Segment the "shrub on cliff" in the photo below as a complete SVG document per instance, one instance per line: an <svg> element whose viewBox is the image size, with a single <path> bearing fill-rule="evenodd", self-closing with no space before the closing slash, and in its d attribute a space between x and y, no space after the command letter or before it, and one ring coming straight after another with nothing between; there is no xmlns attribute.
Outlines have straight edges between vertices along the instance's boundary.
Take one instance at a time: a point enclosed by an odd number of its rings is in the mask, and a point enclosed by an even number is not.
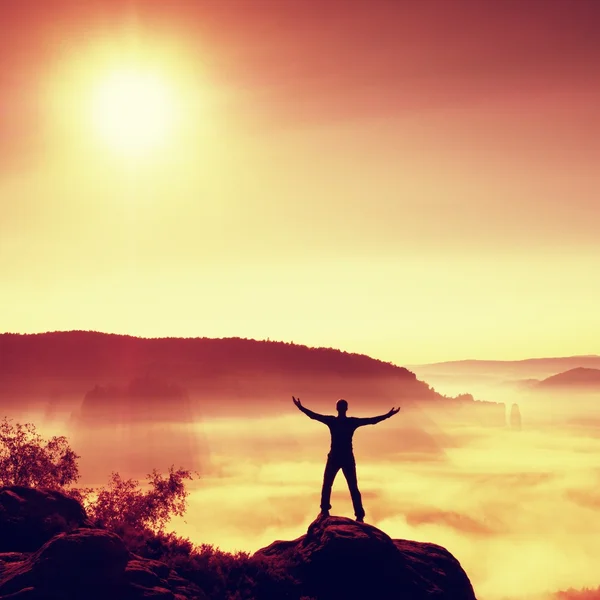
<svg viewBox="0 0 600 600"><path fill-rule="evenodd" d="M97 490L95 500L87 500L86 507L89 516L101 526L114 530L128 527L142 530L163 531L165 526L173 516L183 516L186 510L188 493L184 481L194 479L190 470L180 469L176 470L171 466L166 477L154 470L147 477L149 488L143 492L138 481L133 479L123 480L117 472L112 473L108 487Z"/></svg>
<svg viewBox="0 0 600 600"><path fill-rule="evenodd" d="M173 516L182 516L186 510L188 492L184 483L194 478L189 470L170 468L166 476L154 470L147 477L147 489L143 490L138 481L133 479L124 480L117 472L113 473L107 487L97 488L75 488L70 486L79 480L78 456L70 446L66 436L55 436L48 440L43 438L32 423L14 423L5 417L0 423L0 486L19 486L62 491L83 504L89 517L100 526L113 530L124 527L130 527L142 530L162 531Z"/></svg>
<svg viewBox="0 0 600 600"><path fill-rule="evenodd" d="M161 561L178 572L181 576L199 586L213 600L279 600L284 597L293 600L302 600L302 595L297 583L286 570L285 565L277 565L260 557L251 556L245 552L228 553L208 544L195 545L188 539L180 537L173 533L158 532L129 526L120 526L115 530L123 540L129 551L141 557ZM312 600L305 596L303 600Z"/></svg>
<svg viewBox="0 0 600 600"><path fill-rule="evenodd" d="M67 440L64 436L55 436L48 440L44 439L36 430L35 426L30 423L23 424L13 423L5 417L0 423L0 486L18 485L33 487L63 490L67 486L79 480L79 474L77 462L79 456L71 449Z"/></svg>

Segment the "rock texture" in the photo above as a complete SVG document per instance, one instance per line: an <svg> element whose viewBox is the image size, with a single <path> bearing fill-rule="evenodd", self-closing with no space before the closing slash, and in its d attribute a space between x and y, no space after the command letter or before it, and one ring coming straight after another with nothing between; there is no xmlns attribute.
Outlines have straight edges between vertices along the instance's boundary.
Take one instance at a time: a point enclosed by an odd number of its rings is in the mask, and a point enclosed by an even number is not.
<svg viewBox="0 0 600 600"><path fill-rule="evenodd" d="M21 486L0 487L0 552L31 552L38 549L55 535L59 533L71 531L75 529L92 526L88 519L82 506L75 500L59 492L54 491L33 489Z"/></svg>
<svg viewBox="0 0 600 600"><path fill-rule="evenodd" d="M149 598L160 600L206 600L206 596L197 586L182 578L165 564L137 556L129 552L120 537L108 531L93 528L80 504L60 492L37 490L15 486L8 488L0 488L0 600L16 599L31 600L106 600L141 600Z"/></svg>
<svg viewBox="0 0 600 600"><path fill-rule="evenodd" d="M434 544L392 539L377 528L341 517L320 517L310 525L306 534L293 541L278 541L259 551L231 571L215 566L217 577L231 577L221 589L228 589L227 597L254 600L474 600L474 592L467 576L456 559L445 549ZM94 528L77 502L61 493L13 486L0 489L0 600L208 600L208 596L195 584L184 578L166 564L138 556L129 551L120 537L110 531ZM194 572L187 571L187 575L197 580ZM226 597L220 592L215 592L219 598Z"/></svg>
<svg viewBox="0 0 600 600"><path fill-rule="evenodd" d="M291 574L301 588L300 595L321 600L362 600L368 598L374 600L475 600L474 592L469 579L457 560L445 549L437 545L403 540L393 540L383 532L371 525L358 523L344 517L319 517L309 527L307 534L293 541L277 541L253 555L267 562L271 571L282 571Z"/></svg>

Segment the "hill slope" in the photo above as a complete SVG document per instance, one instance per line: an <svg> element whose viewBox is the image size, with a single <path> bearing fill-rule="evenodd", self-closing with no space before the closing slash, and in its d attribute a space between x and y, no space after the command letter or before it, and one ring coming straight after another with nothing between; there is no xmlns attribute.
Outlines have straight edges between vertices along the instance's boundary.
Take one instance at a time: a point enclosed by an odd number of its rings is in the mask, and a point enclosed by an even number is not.
<svg viewBox="0 0 600 600"><path fill-rule="evenodd" d="M128 384L132 378L151 376L174 382L192 390L226 394L230 397L285 391L296 390L299 395L309 382L316 381L352 381L353 389L362 381L393 382L413 396L422 399L442 399L440 395L406 369L359 354L352 354L329 348L310 348L293 344L232 338L218 339L198 338L190 339L174 338L148 339L91 332L58 332L32 335L0 334L0 384L15 391L35 388L41 384L46 391L48 383L75 388L82 396L97 384L105 385L109 383Z"/></svg>
<svg viewBox="0 0 600 600"><path fill-rule="evenodd" d="M600 356L596 355L538 358L511 361L491 360L463 360L408 366L414 371L425 377L429 374L438 374L468 376L486 375L504 378L517 378L522 379L547 377L560 371L564 371L579 367L600 369Z"/></svg>
<svg viewBox="0 0 600 600"><path fill-rule="evenodd" d="M331 410L336 398L346 397L368 409L370 404L377 404L378 410L413 401L477 406L478 413L488 405L494 409L494 416L485 420L503 422L503 404L475 402L470 395L452 399L438 393L408 369L358 354L352 354L329 348L313 348L287 343L241 339L177 338L148 339L92 332L73 331L30 335L0 334L0 400L25 402L42 400L54 410L57 404L69 403L71 410L99 386L103 388L97 396L117 397L106 390L131 388L132 379L150 379L160 386L176 386L182 390L179 402L189 406L201 406L205 414L249 414L257 410L288 410L292 394L300 397L317 410ZM135 397L132 402L144 402L143 398Z"/></svg>
<svg viewBox="0 0 600 600"><path fill-rule="evenodd" d="M231 372L277 372L297 375L326 373L347 376L390 376L415 380L414 374L404 368L359 354L352 354L330 348L314 348L280 342L260 341L237 338L144 338L95 332L72 331L37 334L0 334L0 377L21 374L31 376L97 376L103 374L129 374L133 371L161 368L196 378L208 378Z"/></svg>
<svg viewBox="0 0 600 600"><path fill-rule="evenodd" d="M552 388L589 388L600 389L600 369L595 369L579 367L549 377L539 382L536 387L545 389Z"/></svg>

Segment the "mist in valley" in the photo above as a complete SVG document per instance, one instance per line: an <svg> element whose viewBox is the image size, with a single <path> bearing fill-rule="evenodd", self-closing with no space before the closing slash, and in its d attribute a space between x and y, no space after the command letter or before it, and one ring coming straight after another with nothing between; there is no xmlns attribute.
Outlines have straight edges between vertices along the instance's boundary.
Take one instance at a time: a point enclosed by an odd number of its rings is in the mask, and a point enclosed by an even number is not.
<svg viewBox="0 0 600 600"><path fill-rule="evenodd" d="M464 379L457 388L433 385L437 391L449 394L475 390L476 397L505 403L506 425L490 426L449 417L449 413L432 404L405 402L400 414L380 424L359 429L353 438L359 481L368 521L393 537L432 542L447 548L456 556L470 577L479 600L554 598L559 590L598 587L597 557L600 553L600 524L596 518L600 502L600 412L595 394L536 394L493 382L482 389L481 381ZM165 472L170 465L196 470L199 477L189 484L188 514L171 522L171 529L199 544L208 542L228 551L254 551L278 539L296 539L318 515L322 475L329 444L328 427L304 417L285 397L273 409L258 408L249 416L248 405L236 415L237 399L221 400L228 408L221 414L202 410L192 393L183 403L189 411L172 410L172 418L151 418L141 419L121 410L119 419L81 419L83 401L68 414L50 416L42 407L19 415L14 406L11 417L35 422L42 433L66 435L80 456L81 485L105 485L112 470L141 481L153 467ZM352 507L345 480L340 472L334 485L332 514L352 516ZM355 401L348 395L350 416L371 416L385 413L394 403ZM336 400L304 398L304 405L333 415ZM510 426L510 409L517 403L522 427Z"/></svg>

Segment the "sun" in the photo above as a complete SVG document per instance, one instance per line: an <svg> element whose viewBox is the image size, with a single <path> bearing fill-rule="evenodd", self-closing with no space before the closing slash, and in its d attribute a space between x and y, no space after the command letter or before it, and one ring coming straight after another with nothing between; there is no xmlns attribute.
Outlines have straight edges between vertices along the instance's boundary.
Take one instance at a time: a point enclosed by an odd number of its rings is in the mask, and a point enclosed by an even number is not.
<svg viewBox="0 0 600 600"><path fill-rule="evenodd" d="M100 139L112 150L122 155L135 157L147 154L164 146L173 130L176 115L173 91L166 78L153 71L134 67L115 70L109 73L97 84L92 97L92 118L94 127Z"/></svg>

